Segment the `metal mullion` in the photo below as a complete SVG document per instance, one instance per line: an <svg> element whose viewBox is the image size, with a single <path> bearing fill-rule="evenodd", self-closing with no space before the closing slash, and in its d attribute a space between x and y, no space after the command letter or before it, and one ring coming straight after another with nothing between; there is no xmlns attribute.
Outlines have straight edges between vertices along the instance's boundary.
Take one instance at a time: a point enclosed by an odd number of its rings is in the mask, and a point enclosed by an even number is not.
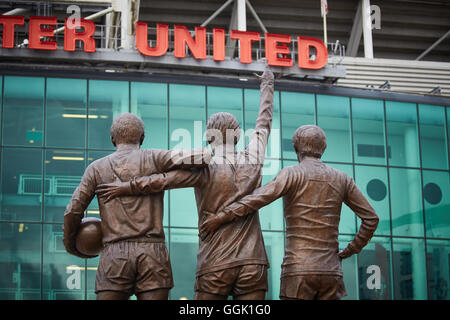
<svg viewBox="0 0 450 320"><path fill-rule="evenodd" d="M395 282L394 261L394 257L393 252L394 254L393 241L393 230L392 221L393 223L392 214L392 208L391 191L390 174L389 157L388 134L387 127L386 106L386 102L387 101L383 100L383 118L384 126L385 144L386 168L387 172L388 192L389 213L390 223L390 240L391 253L390 258L391 276L391 280L392 280L391 284L392 298L394 299L395 295L394 292L395 288L394 284Z"/></svg>
<svg viewBox="0 0 450 320"><path fill-rule="evenodd" d="M40 220L41 228L41 246L40 277L40 292L41 300L43 300L44 296L43 288L44 284L44 238L45 202L45 160L46 156L45 149L46 144L47 110L47 86L48 78L44 76L44 86L43 109L43 132L42 136L41 159L42 180L41 185L41 216Z"/></svg>
<svg viewBox="0 0 450 320"><path fill-rule="evenodd" d="M428 274L428 261L427 256L428 256L426 236L426 216L425 203L423 193L424 182L423 179L423 170L422 147L421 139L420 120L419 105L420 104L416 103L416 111L418 135L419 157L421 184L421 191L422 209L423 223L424 243L424 247L425 253L424 251L425 261L425 268L426 272L425 277L427 288L427 298L429 297Z"/></svg>
<svg viewBox="0 0 450 320"><path fill-rule="evenodd" d="M353 177L354 181L356 178L355 160L354 153L354 144L353 123L352 102L352 100L350 96L349 99L349 117L350 122L351 152L352 152L351 161ZM359 262L360 264L359 254L357 254L356 257L356 277L357 277L356 281L358 285L356 292L358 301L359 299L359 289L360 285L359 282L360 278L359 273ZM358 226L357 217L355 213L354 220L355 232L356 233L352 236L355 237L358 231Z"/></svg>

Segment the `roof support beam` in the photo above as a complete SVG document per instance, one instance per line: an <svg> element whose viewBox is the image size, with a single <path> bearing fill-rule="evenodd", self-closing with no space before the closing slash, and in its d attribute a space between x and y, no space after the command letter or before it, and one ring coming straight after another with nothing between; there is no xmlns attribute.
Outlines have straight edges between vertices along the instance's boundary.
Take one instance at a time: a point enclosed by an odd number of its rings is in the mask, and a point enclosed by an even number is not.
<svg viewBox="0 0 450 320"><path fill-rule="evenodd" d="M201 27L206 27L209 23L210 22L216 17L234 1L235 0L228 0L208 18L201 24Z"/></svg>
<svg viewBox="0 0 450 320"><path fill-rule="evenodd" d="M347 56L356 57L358 52L359 47L362 34L362 25L361 0L360 2L359 0L357 9L353 22L353 24L349 40L348 41L347 48L346 53L347 51Z"/></svg>
<svg viewBox="0 0 450 320"><path fill-rule="evenodd" d="M418 61L420 60L425 56L445 39L450 35L450 31L449 29L446 33L435 42L427 49L414 60Z"/></svg>
<svg viewBox="0 0 450 320"><path fill-rule="evenodd" d="M226 56L232 59L234 58L237 40L230 39L232 38L230 37L227 38L226 49ZM231 17L229 28L229 34L231 34L231 30L236 30L237 28L237 3L235 0L234 4Z"/></svg>
<svg viewBox="0 0 450 320"><path fill-rule="evenodd" d="M248 0L246 0L246 3L249 10L250 11L264 33L265 35L268 32L266 28L262 22L254 9L250 3L250 1Z"/></svg>

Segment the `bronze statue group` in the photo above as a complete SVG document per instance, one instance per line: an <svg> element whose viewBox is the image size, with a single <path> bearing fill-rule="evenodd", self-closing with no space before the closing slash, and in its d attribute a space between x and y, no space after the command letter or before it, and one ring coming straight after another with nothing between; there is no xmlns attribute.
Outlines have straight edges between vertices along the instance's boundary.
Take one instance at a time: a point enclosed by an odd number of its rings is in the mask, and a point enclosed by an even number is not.
<svg viewBox="0 0 450 320"><path fill-rule="evenodd" d="M64 213L64 244L68 252L79 257L88 258L77 250L75 240L84 212L96 194L100 210L103 247L96 276L95 291L99 300L127 299L134 293L138 299L168 299L169 291L174 285L169 255L165 243L163 224L164 190L193 187L198 210L199 238L195 288L195 299L226 299L230 296L238 300L263 300L268 289L267 271L269 265L257 210L283 196L286 230L285 255L282 264L280 299L339 299L347 295L343 281L342 260L360 252L373 236L379 220L373 208L349 176L324 164L320 159L326 147L326 137L322 129L314 125L306 125L298 128L293 137L293 145L300 163L282 169L272 181L261 187L262 170L273 114L274 77L268 66L260 78L260 107L254 131L244 152L236 152L235 146L240 137L239 123L232 114L224 112L213 114L207 121L207 136L212 152L207 149L180 151L140 149L144 136L144 124L140 118L130 113L121 114L114 119L111 128L111 140L116 148L115 152L90 164ZM353 241L343 250L339 252L338 231L342 203L347 204L362 221Z"/></svg>

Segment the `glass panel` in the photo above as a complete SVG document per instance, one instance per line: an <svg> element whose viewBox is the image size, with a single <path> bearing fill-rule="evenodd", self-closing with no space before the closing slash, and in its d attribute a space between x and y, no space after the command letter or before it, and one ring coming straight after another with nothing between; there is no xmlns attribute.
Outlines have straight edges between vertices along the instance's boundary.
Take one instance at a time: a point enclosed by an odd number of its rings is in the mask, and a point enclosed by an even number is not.
<svg viewBox="0 0 450 320"><path fill-rule="evenodd" d="M415 169L405 169L389 168L390 180L391 208L393 235L396 236L408 236L423 237L424 233L423 218L422 203L421 180L420 171Z"/></svg>
<svg viewBox="0 0 450 320"><path fill-rule="evenodd" d="M109 149L114 149L110 139L110 129L113 119L118 115L129 111L129 83L124 81L89 80L88 123L88 148Z"/></svg>
<svg viewBox="0 0 450 320"><path fill-rule="evenodd" d="M0 264L0 298L2 300L21 300L34 299L39 300L41 296L41 224L12 223L0 223L0 255L2 258Z"/></svg>
<svg viewBox="0 0 450 320"><path fill-rule="evenodd" d="M391 270L392 270L391 259L391 240L387 237L373 237L367 245L358 255L359 291L359 300L392 300L393 284Z"/></svg>
<svg viewBox="0 0 450 320"><path fill-rule="evenodd" d="M358 280L357 275L358 275L356 254L346 259L342 260L342 268L344 280L345 288L346 288L347 296L342 299L344 300L354 300L358 299ZM352 241L353 238L349 236L339 236L339 250L342 250L347 247L348 243Z"/></svg>
<svg viewBox="0 0 450 320"><path fill-rule="evenodd" d="M282 121L282 140L283 158L288 159L298 159L292 144L292 138L297 128L303 125L310 124L315 124L315 99L314 94L287 92L281 92L282 116L281 123Z"/></svg>
<svg viewBox="0 0 450 320"><path fill-rule="evenodd" d="M97 299L97 295L95 293L95 288L96 274L100 260L100 254L98 257L94 258L86 259L87 268L87 272L85 269L81 271L86 273L87 281L86 288L87 286L87 299L90 300L95 300Z"/></svg>
<svg viewBox="0 0 450 320"><path fill-rule="evenodd" d="M148 148L167 149L168 147L168 107L167 84L159 83L131 82L131 112L139 116L143 121L145 125L145 135L146 137L141 147L144 149Z"/></svg>
<svg viewBox="0 0 450 320"><path fill-rule="evenodd" d="M325 131L327 139L327 147L322 158L325 161L352 162L351 134L350 131L350 117L349 98L345 97L322 95L317 95L317 101L318 125Z"/></svg>
<svg viewBox="0 0 450 320"><path fill-rule="evenodd" d="M427 299L426 263L425 256L425 248L423 239L413 239L393 238L393 248L394 252L393 256L394 276L394 285L395 299L407 299L422 300Z"/></svg>
<svg viewBox="0 0 450 320"><path fill-rule="evenodd" d="M263 232L264 242L270 266L268 270L268 290L266 294L266 300L279 300L280 288L281 266L283 260L284 250L284 236L282 232Z"/></svg>
<svg viewBox="0 0 450 320"><path fill-rule="evenodd" d="M259 210L260 221L262 230L276 230L283 231L283 207L282 198L280 198L275 201ZM273 179L279 173L281 165L279 160L270 160L266 159L263 171L262 185L266 184Z"/></svg>
<svg viewBox="0 0 450 320"><path fill-rule="evenodd" d="M28 77L5 76L4 93L3 120L3 145L28 146L42 146L43 136L43 114L45 78Z"/></svg>
<svg viewBox="0 0 450 320"><path fill-rule="evenodd" d="M57 147L85 148L86 143L87 91L87 80L55 78L47 78L47 85L46 124L46 146Z"/></svg>
<svg viewBox="0 0 450 320"><path fill-rule="evenodd" d="M2 153L1 200L1 212L0 217L2 220L29 221L41 221L42 193L43 182L42 179L42 151L38 149L17 149L3 148ZM44 190L48 193L49 182L45 180Z"/></svg>
<svg viewBox="0 0 450 320"><path fill-rule="evenodd" d="M379 217L379 223L374 235L390 235L390 226L389 203L388 190L387 175L387 171L385 167L359 166L355 166L355 173L356 175L355 180L358 187L370 203ZM362 221L357 217L358 229Z"/></svg>
<svg viewBox="0 0 450 320"><path fill-rule="evenodd" d="M389 164L394 166L413 167L419 167L419 149L417 123L417 115L416 104L400 102L386 101L386 121L388 140L388 145L390 148L390 152Z"/></svg>
<svg viewBox="0 0 450 320"><path fill-rule="evenodd" d="M203 86L170 84L169 89L169 103L170 107L169 120L170 142L169 147L177 149L185 149L200 148L207 145L203 137L206 128L205 87Z"/></svg>
<svg viewBox="0 0 450 320"><path fill-rule="evenodd" d="M44 299L57 300L79 300L84 299L85 291L85 260L67 253L63 244L63 230L61 224L44 224L44 235L43 270L43 287Z"/></svg>
<svg viewBox="0 0 450 320"><path fill-rule="evenodd" d="M170 209L170 226L183 227L191 227L198 228L198 214L195 196L194 192L194 188L185 188L183 189L176 189L168 191L169 195Z"/></svg>
<svg viewBox="0 0 450 320"><path fill-rule="evenodd" d="M355 234L356 226L356 216L354 212L343 202L342 206L340 222L339 227L339 233L346 233ZM327 163L327 165L336 169L344 172L348 175L353 178L353 170L352 165L336 164L331 163Z"/></svg>
<svg viewBox="0 0 450 320"><path fill-rule="evenodd" d="M450 158L450 107L447 107L446 111L447 121L447 140L448 154L448 158ZM450 160L449 161L450 163Z"/></svg>
<svg viewBox="0 0 450 320"><path fill-rule="evenodd" d="M245 145L248 145L251 134L254 129L259 111L260 97L260 91L253 89L244 89L245 113L245 128L246 132L245 139ZM268 144L266 150L266 157L271 158L277 159L281 158L280 151L281 153L280 140L280 117L279 96L279 92L275 90L274 95L274 108L273 112L271 132L268 140Z"/></svg>
<svg viewBox="0 0 450 320"><path fill-rule="evenodd" d="M0 78L0 105L3 110L3 90L4 92L3 87L3 75L1 75ZM1 122L2 120L2 113L4 112L0 112L0 123L3 123ZM1 138L1 129L0 132L0 141L2 141Z"/></svg>
<svg viewBox="0 0 450 320"><path fill-rule="evenodd" d="M49 190L44 197L44 220L48 222L63 222L64 211L71 198L73 193L80 182L85 168L85 151L61 150L47 150L45 158L45 178L49 185Z"/></svg>
<svg viewBox="0 0 450 320"><path fill-rule="evenodd" d="M427 240L428 279L428 285L429 299L438 300L446 300L450 299L449 282L450 284L450 241L434 240Z"/></svg>
<svg viewBox="0 0 450 320"><path fill-rule="evenodd" d="M422 168L443 169L448 169L447 146L446 139L445 112L445 108L440 106L428 105L419 105L419 115L422 161Z"/></svg>
<svg viewBox="0 0 450 320"><path fill-rule="evenodd" d="M425 216L427 237L446 238L450 238L450 181L449 172L428 171L424 169L423 174L423 193L425 208Z"/></svg>
<svg viewBox="0 0 450 320"><path fill-rule="evenodd" d="M386 154L384 128L384 110L383 101L379 100L352 98L352 112L353 130L354 142L355 162L369 164L386 164Z"/></svg>
<svg viewBox="0 0 450 320"><path fill-rule="evenodd" d="M197 263L198 241L198 229L186 229L170 228L170 256L175 286L171 291L170 296L171 300L179 300L186 297L189 300L193 300L194 296L194 287L196 276L195 277Z"/></svg>
<svg viewBox="0 0 450 320"><path fill-rule="evenodd" d="M237 119L242 130L244 130L243 123L243 102L242 89L238 88L215 87L211 86L207 86L207 98L208 112L207 116L208 118L212 115L219 112L227 112L233 114Z"/></svg>

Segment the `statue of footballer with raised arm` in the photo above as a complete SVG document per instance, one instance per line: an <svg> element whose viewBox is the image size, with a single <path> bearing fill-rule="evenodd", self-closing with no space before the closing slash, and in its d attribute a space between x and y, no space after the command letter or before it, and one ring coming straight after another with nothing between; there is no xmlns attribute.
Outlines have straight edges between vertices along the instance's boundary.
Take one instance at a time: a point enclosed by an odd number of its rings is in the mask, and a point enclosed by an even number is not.
<svg viewBox="0 0 450 320"><path fill-rule="evenodd" d="M249 194L262 184L262 169L272 121L273 112L274 76L267 65L261 77L260 92L260 107L254 131L245 150L241 152L236 152L236 145L240 137L240 128L237 119L230 113L222 112L212 115L207 122L207 139L213 151L213 157L207 167L198 169L180 170L133 179L124 183L119 182L102 185L97 188L97 194L106 201L113 198L139 194L146 195L166 189L195 187L199 226L208 218L244 196ZM226 299L229 295L236 299L264 299L268 289L267 278L267 269L269 265L265 248L258 214L253 212L245 217L223 225L207 237L200 237L197 264L195 291L195 299Z"/></svg>

